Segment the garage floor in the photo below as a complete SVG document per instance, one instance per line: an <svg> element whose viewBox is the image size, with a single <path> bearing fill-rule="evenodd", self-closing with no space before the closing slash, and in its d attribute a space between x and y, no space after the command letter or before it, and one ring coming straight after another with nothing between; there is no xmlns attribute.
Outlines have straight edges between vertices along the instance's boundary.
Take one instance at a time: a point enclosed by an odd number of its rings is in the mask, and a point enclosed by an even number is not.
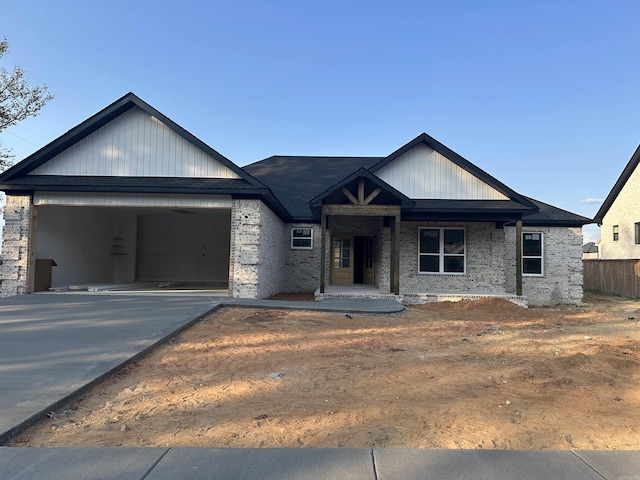
<svg viewBox="0 0 640 480"><path fill-rule="evenodd" d="M101 284L71 285L67 287L60 287L49 289L55 292L63 292L67 291L78 292L84 291L96 293L101 292L124 292L147 293L181 293L179 294L191 293L206 294L214 296L229 296L228 287L227 283L193 282L130 282L128 283L107 283Z"/></svg>

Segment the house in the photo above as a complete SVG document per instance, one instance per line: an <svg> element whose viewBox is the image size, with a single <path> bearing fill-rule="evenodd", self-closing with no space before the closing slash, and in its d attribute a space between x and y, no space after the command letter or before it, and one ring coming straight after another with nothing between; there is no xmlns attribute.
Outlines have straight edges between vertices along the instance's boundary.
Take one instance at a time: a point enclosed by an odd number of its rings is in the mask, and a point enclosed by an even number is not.
<svg viewBox="0 0 640 480"><path fill-rule="evenodd" d="M0 187L7 195L3 244L2 295L11 295L34 291L37 259L54 260L52 283L56 286L141 282L199 282L227 289L232 297L265 298L280 292L315 292L319 296L362 294L394 295L408 303L443 298L502 296L539 306L582 301L582 226L591 220L521 195L424 133L386 157L298 157L272 156L242 169L133 94L128 94L0 175Z"/></svg>
<svg viewBox="0 0 640 480"><path fill-rule="evenodd" d="M638 146L594 218L595 222L601 227L600 254L600 259L640 259L640 170L638 166L640 162L640 146Z"/></svg>
<svg viewBox="0 0 640 480"><path fill-rule="evenodd" d="M599 258L599 241L597 242L588 242L583 245L583 254L582 259L595 259Z"/></svg>

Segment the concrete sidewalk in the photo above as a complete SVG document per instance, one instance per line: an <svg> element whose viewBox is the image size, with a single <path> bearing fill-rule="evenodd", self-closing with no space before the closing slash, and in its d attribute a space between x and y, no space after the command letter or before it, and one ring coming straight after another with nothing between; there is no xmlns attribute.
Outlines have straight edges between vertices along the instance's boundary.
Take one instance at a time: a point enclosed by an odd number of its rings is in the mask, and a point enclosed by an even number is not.
<svg viewBox="0 0 640 480"><path fill-rule="evenodd" d="M273 300L235 299L227 299L223 301L223 306L234 307L259 308L269 308L293 310L304 310L343 313L376 314L392 314L399 313L407 309L396 300L384 299L365 299L343 298L327 298L320 301L311 302Z"/></svg>
<svg viewBox="0 0 640 480"><path fill-rule="evenodd" d="M445 480L449 479L498 480L516 479L521 480L603 480L640 479L640 452L622 451L515 451L493 450L422 450L400 449L230 449L168 448L80 449L0 448L0 479L5 480L72 480L89 479L112 480L173 480L183 478L193 480L272 480L295 479L303 480L338 479L361 480Z"/></svg>

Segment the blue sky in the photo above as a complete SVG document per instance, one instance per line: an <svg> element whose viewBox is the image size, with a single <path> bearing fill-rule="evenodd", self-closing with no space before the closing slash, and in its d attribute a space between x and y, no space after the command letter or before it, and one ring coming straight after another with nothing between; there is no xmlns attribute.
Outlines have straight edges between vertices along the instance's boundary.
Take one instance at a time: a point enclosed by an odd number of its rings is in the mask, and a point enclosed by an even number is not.
<svg viewBox="0 0 640 480"><path fill-rule="evenodd" d="M39 115L1 133L0 141L21 160L126 93L130 90L237 164L244 165L275 154L306 155L387 155L424 131L520 193L592 218L640 141L640 31L637 27L640 7L638 0L524 1L301 1L135 1L111 0L107 2L0 0L0 34L10 42L10 52L0 62L6 68L21 64L32 83L46 83L55 97ZM585 241L598 238L597 228L587 228Z"/></svg>

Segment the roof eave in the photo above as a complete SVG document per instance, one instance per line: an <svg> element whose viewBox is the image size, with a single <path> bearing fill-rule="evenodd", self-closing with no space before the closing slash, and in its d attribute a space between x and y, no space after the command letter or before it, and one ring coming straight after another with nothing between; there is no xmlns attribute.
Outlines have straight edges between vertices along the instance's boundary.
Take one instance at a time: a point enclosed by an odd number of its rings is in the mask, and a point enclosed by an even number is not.
<svg viewBox="0 0 640 480"><path fill-rule="evenodd" d="M439 212L433 212L429 214L417 214L413 212L407 212L402 215L402 221L422 221L455 222L500 222L502 223L515 221L521 218L510 215L486 214L479 213L475 214L471 214L464 212L455 212L451 213Z"/></svg>
<svg viewBox="0 0 640 480"><path fill-rule="evenodd" d="M242 188L212 187L193 187L183 186L175 187L139 185L133 186L89 185L56 185L36 186L29 184L0 184L0 190L8 193L27 192L61 192L59 191L90 193L90 192L103 193L141 193L174 194L178 193L185 194L204 194L227 195L237 196L238 195L251 195L255 197L263 196L264 192L260 190Z"/></svg>
<svg viewBox="0 0 640 480"><path fill-rule="evenodd" d="M537 226L541 227L545 226L556 227L582 227L585 225L594 223L594 221L590 219L578 220L526 220L526 216L523 220L523 226Z"/></svg>

